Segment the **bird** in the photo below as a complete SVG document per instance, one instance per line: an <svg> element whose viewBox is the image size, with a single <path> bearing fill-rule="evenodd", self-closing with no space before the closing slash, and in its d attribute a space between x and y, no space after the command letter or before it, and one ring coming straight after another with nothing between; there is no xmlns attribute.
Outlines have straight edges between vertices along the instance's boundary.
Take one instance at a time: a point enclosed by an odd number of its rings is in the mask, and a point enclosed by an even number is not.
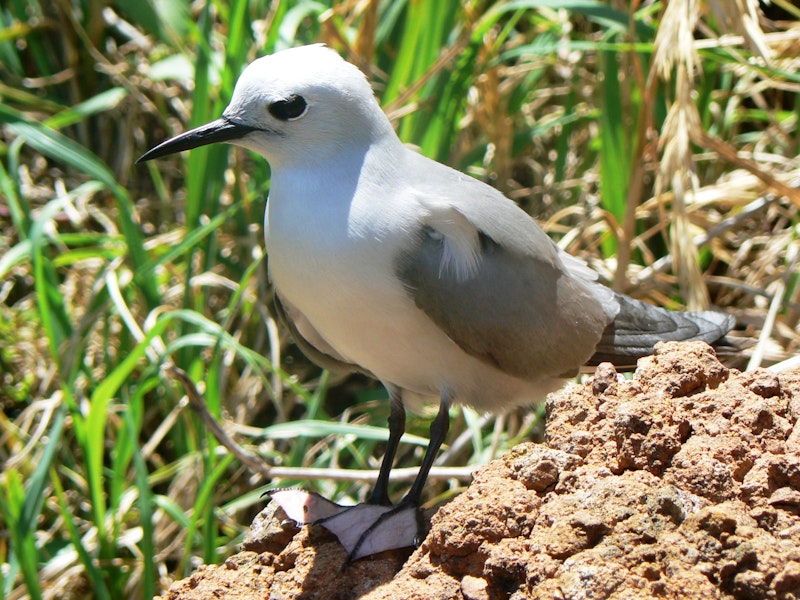
<svg viewBox="0 0 800 600"><path fill-rule="evenodd" d="M229 143L251 150L270 162L271 178L264 225L269 274L273 286L277 313L302 351L323 368L362 372L383 383L390 397L389 437L373 493L358 512L309 496L277 495L287 501L309 504L294 512L299 523L311 505L320 506L320 522L342 513L356 518L340 519L349 559L419 541L418 517L425 481L449 429L449 409L455 402L489 413L535 404L576 376L581 367L607 361L625 365L651 353L658 340L698 340L717 343L736 325L732 316L715 311L673 312L618 293L602 284L589 265L558 247L525 211L490 185L422 155L401 142L379 104L365 74L326 45L316 44L285 49L256 59L244 69L220 118L158 144L137 159L139 163L212 143ZM430 426L430 440L417 476L404 498L394 506L389 497L389 476L405 425L406 411L438 402L439 409ZM379 533L386 523L399 521L414 533Z"/></svg>

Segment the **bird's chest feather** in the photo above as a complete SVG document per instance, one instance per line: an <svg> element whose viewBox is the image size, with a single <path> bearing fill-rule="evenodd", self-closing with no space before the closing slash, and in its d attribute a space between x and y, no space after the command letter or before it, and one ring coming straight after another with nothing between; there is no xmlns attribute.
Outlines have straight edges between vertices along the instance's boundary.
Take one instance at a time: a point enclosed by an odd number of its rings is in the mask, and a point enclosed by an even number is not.
<svg viewBox="0 0 800 600"><path fill-rule="evenodd" d="M386 223L390 222L382 212L366 205L372 200L335 180L301 189L296 184L291 191L274 185L267 208L265 228L270 274L274 285L282 296L323 329L342 321L355 325L357 321L384 318L387 312L408 301L407 296L393 272L393 259L399 236Z"/></svg>
<svg viewBox="0 0 800 600"><path fill-rule="evenodd" d="M363 366L382 380L394 382L404 388L429 391L435 378L429 373L420 374L414 366L419 343L430 324L396 274L396 262L404 247L418 236L413 200L393 186L389 189L362 182L355 193L331 183L302 194L293 186L293 194L284 194L284 188L274 184L268 206L266 229L268 257L272 282L282 299L302 314L315 331L346 360Z"/></svg>

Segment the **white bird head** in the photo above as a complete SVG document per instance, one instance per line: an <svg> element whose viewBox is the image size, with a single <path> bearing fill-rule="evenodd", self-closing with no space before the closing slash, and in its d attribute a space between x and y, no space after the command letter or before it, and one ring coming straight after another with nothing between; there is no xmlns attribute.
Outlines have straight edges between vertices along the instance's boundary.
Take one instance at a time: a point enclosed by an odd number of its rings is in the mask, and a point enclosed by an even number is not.
<svg viewBox="0 0 800 600"><path fill-rule="evenodd" d="M231 101L221 118L165 141L144 154L137 163L216 142L232 143L258 152L275 167L285 163L324 161L349 149L370 144L384 135L394 135L391 126L378 105L366 77L358 68L342 59L336 52L322 45L311 45L284 50L255 60L243 72L236 84Z"/></svg>

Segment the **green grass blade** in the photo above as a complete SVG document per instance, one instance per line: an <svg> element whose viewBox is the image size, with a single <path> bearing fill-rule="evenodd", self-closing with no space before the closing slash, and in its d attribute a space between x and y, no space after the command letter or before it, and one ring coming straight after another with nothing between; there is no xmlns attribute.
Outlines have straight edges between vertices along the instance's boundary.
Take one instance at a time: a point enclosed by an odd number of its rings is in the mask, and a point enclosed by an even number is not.
<svg viewBox="0 0 800 600"><path fill-rule="evenodd" d="M188 561L191 556L191 545L194 541L197 530L207 522L209 515L206 511L212 507L211 499L214 491L224 473L233 460L233 455L226 455L219 462L210 473L206 475L200 488L198 491L191 518L186 534L186 544L178 571L185 574L187 570ZM211 559L216 561L216 556ZM210 513L212 517L214 513Z"/></svg>
<svg viewBox="0 0 800 600"><path fill-rule="evenodd" d="M600 173L601 177L602 205L621 223L624 218L628 187L631 173L631 137L635 131L630 122L630 115L626 116L622 101L616 66L617 54L610 52L601 53L606 76L603 80L603 105L600 111ZM605 256L613 256L616 251L616 239L610 235L605 237L603 247Z"/></svg>
<svg viewBox="0 0 800 600"><path fill-rule="evenodd" d="M21 571L29 597L33 599L41 598L41 588L38 581L38 553L36 547L34 532L30 530L31 522L25 519L25 502L26 494L22 481L22 477L16 469L6 469L2 502L3 512L6 516L10 544L9 555L9 569L8 576L5 580L5 598L10 592L9 586L13 583L17 573Z"/></svg>
<svg viewBox="0 0 800 600"><path fill-rule="evenodd" d="M85 101L66 109L44 121L42 125L55 129L60 129L79 122L93 115L115 109L128 95L128 91L124 88L120 87L116 87L105 91Z"/></svg>
<svg viewBox="0 0 800 600"><path fill-rule="evenodd" d="M17 185L10 176L2 163L0 163L0 193L4 198L7 204L12 222L19 233L20 237L24 239L30 226L30 216L25 206L20 200L20 196ZM0 257L0 262L2 261L2 257Z"/></svg>
<svg viewBox="0 0 800 600"><path fill-rule="evenodd" d="M231 206L221 213L218 214L203 225L190 229L178 244L169 246L168 250L152 261L148 265L142 272L143 276L152 276L153 271L163 264L169 264L175 261L177 257L187 253L191 253L201 242L216 231L223 224L229 219L233 217L235 213L241 209L241 205L237 203Z"/></svg>
<svg viewBox="0 0 800 600"><path fill-rule="evenodd" d="M64 197L50 201L43 209L38 220L34 224L30 232L31 261L35 275L34 282L37 303L43 327L46 333L53 359L57 362L62 343L71 333L71 321L64 305L64 301L59 289L59 282L57 273L49 258L45 253L47 239L44 233L44 228L53 218L56 213L62 210L68 199Z"/></svg>
<svg viewBox="0 0 800 600"><path fill-rule="evenodd" d="M152 490L149 483L147 465L142 457L140 448L137 443L133 451L133 458L136 486L139 495L137 504L138 510L138 519L142 529L142 539L139 545L141 550L143 569L142 598L151 598L156 595L158 575L156 568L156 554L155 533L153 520L155 509ZM140 429L134 421L130 409L125 415L126 428L133 444L137 438Z"/></svg>
<svg viewBox="0 0 800 600"><path fill-rule="evenodd" d="M79 530L70 511L69 505L63 488L58 480L54 477L54 489L63 520L73 546L75 549L85 570L86 575L91 583L93 595L100 600L111 600L113 596L110 592L102 572L97 566L94 559L84 547Z"/></svg>
<svg viewBox="0 0 800 600"><path fill-rule="evenodd" d="M359 439L375 441L386 441L388 437L388 430L384 427L372 426L313 419L303 419L303 420L277 424L264 428L263 436L268 439L318 438L330 436L353 436ZM427 446L429 440L424 437L406 433L402 438L403 443L423 446Z"/></svg>
<svg viewBox="0 0 800 600"><path fill-rule="evenodd" d="M21 506L16 502L21 511L17 512L18 518L15 523L9 523L14 544L19 550L18 560L22 560L20 567L23 573L29 593L33 597L40 597L40 592L37 579L38 575L38 554L35 550L35 532L46 494L46 488L51 466L62 443L62 435L66 418L66 407L62 404L55 412L48 434L48 441L42 452L35 469L26 482L24 493ZM13 506L9 500L8 504Z"/></svg>
<svg viewBox="0 0 800 600"><path fill-rule="evenodd" d="M92 508L98 533L98 539L101 544L110 544L106 522L107 504L106 500L104 459L105 453L106 426L110 405L121 386L125 383L144 357L154 338L162 334L168 323L167 321L159 321L146 335L144 339L132 349L122 361L97 387L92 394L89 411L86 420L86 436L83 442L86 459L86 472L92 503Z"/></svg>

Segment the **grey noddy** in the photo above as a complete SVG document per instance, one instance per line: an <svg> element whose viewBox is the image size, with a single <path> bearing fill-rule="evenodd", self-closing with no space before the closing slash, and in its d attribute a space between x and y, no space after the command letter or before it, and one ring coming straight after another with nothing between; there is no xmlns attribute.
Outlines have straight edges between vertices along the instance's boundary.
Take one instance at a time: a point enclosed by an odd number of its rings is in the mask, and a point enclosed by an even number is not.
<svg viewBox="0 0 800 600"><path fill-rule="evenodd" d="M137 163L216 142L227 142L253 150L270 162L272 175L264 228L270 275L276 293L278 310L303 352L325 368L360 370L383 382L390 395L389 439L375 489L363 511L341 510L366 519L346 543L351 560L384 549L414 544L420 532L391 530L382 524L402 521L404 530L413 529L425 480L448 430L450 404L456 402L493 412L536 402L577 374L580 366L606 361L631 365L661 340L719 341L734 325L733 317L716 312L671 312L617 293L598 282L598 276L585 263L560 249L524 211L494 188L407 148L398 138L362 72L322 44L289 49L257 59L246 68L236 84L232 100L219 119L165 141L143 155ZM439 400L439 411L431 426L430 443L415 482L398 506L392 509L388 493L389 474L405 425L405 408ZM357 517L339 528L351 534ZM331 518L329 507L319 513Z"/></svg>

